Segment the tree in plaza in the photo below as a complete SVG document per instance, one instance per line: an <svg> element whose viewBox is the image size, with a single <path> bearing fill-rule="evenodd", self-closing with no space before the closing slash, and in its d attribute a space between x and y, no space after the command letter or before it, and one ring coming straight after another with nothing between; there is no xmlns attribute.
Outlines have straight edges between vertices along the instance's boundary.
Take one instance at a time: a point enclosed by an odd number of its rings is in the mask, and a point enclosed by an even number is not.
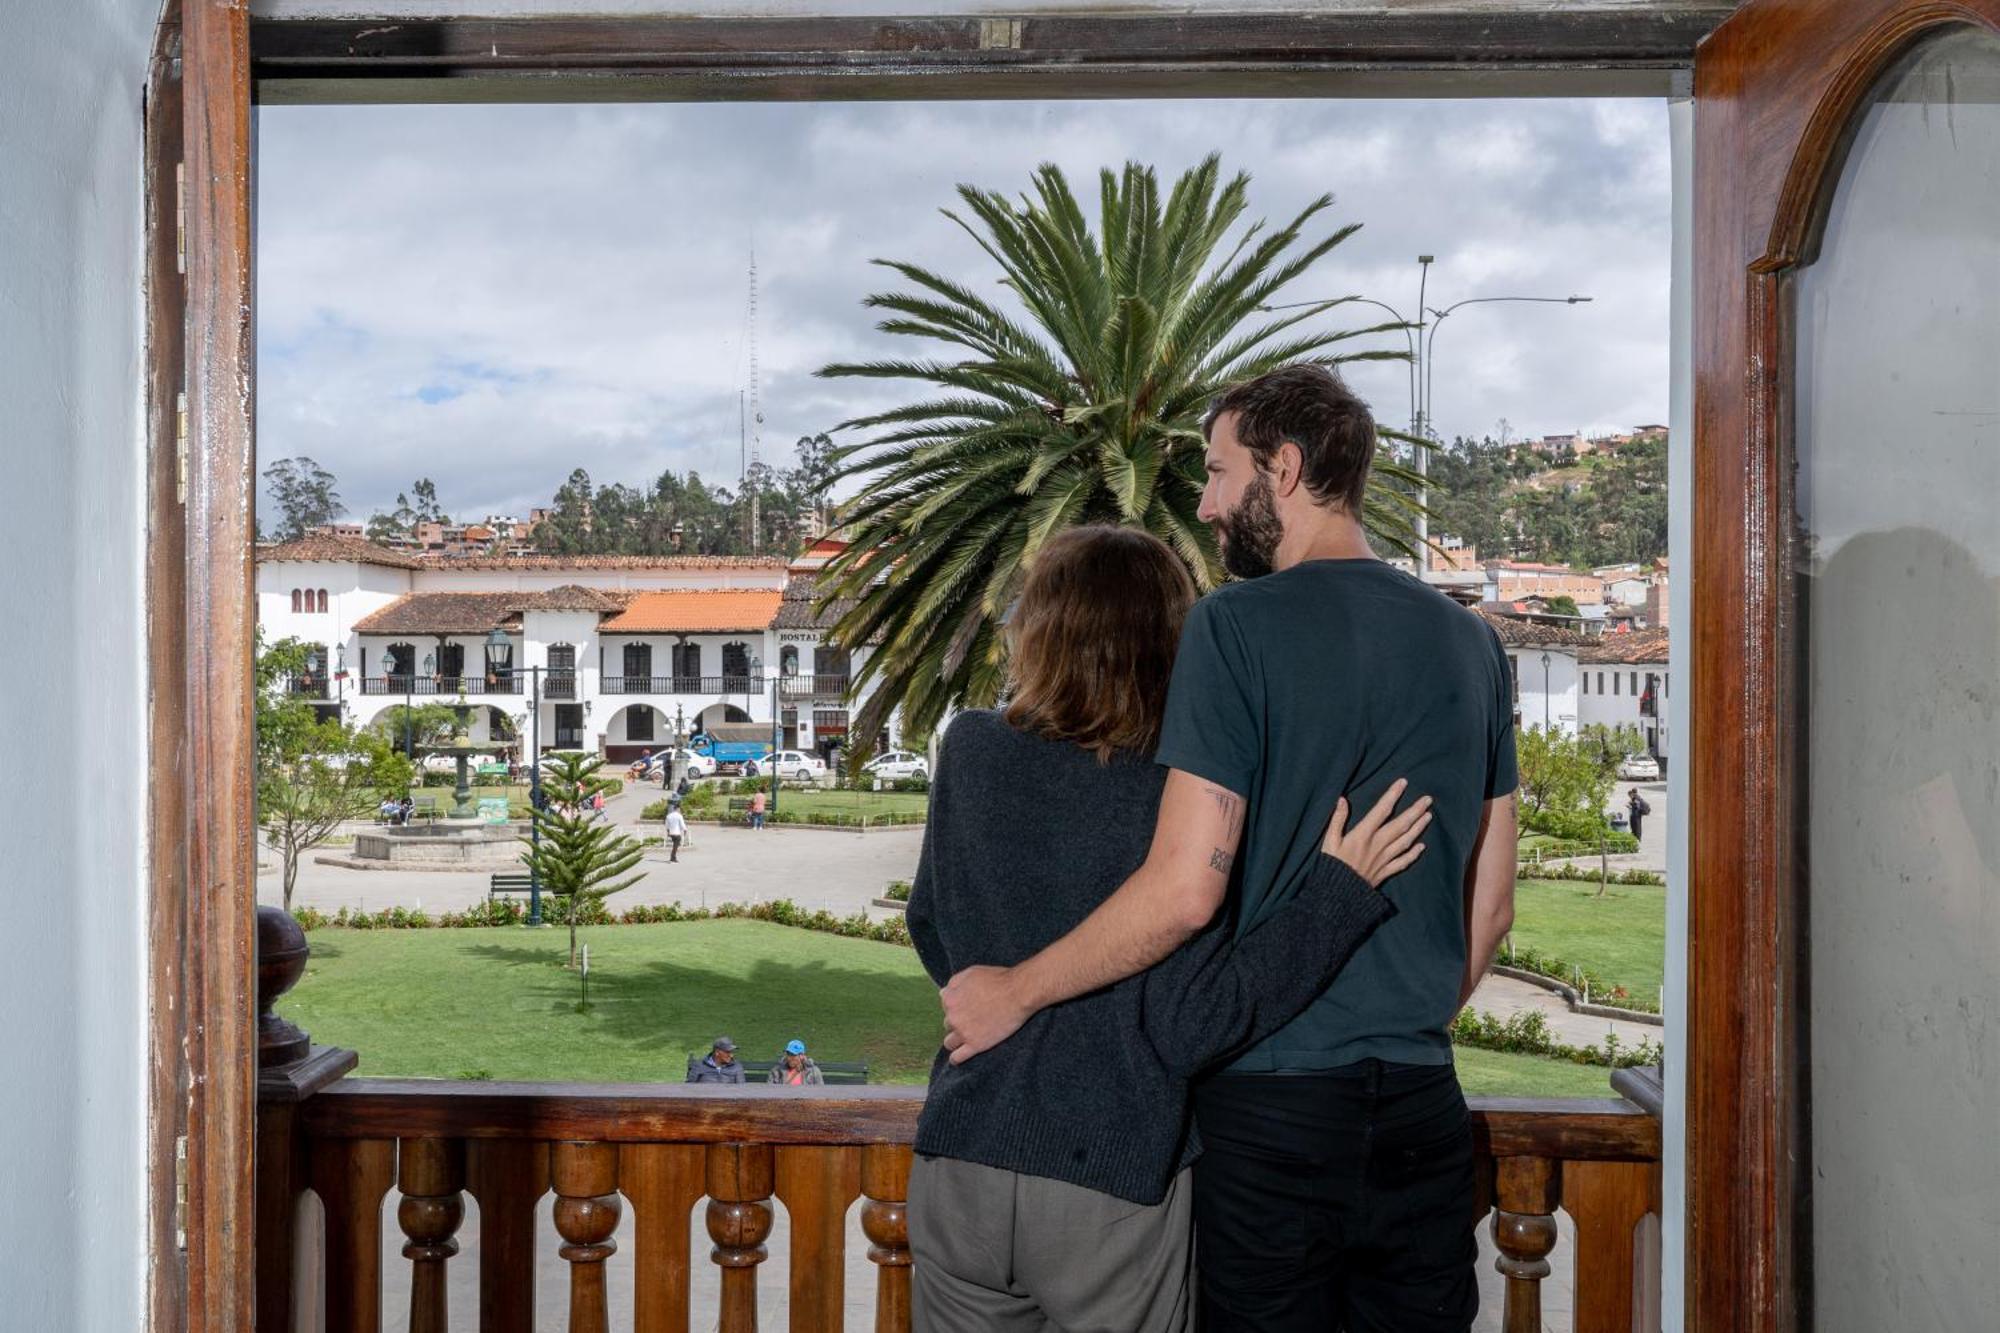
<svg viewBox="0 0 2000 1333"><path fill-rule="evenodd" d="M313 528L333 522L345 509L335 489L336 478L308 456L277 460L263 472L267 489L282 518L275 534L279 541L295 540Z"/></svg>
<svg viewBox="0 0 2000 1333"><path fill-rule="evenodd" d="M578 919L587 908L636 883L644 876L630 873L642 858L642 845L596 815L590 807L590 798L609 787L609 781L598 776L604 760L577 752L555 752L543 757L541 785L546 807L532 812L539 843L524 837L523 861L539 878L543 891L562 901L569 928L569 967L576 966Z"/></svg>
<svg viewBox="0 0 2000 1333"><path fill-rule="evenodd" d="M1528 727L1517 734L1517 761L1523 827L1565 839L1593 841L1609 829L1603 810L1613 784L1613 767L1605 767L1598 737L1568 735L1559 728Z"/></svg>
<svg viewBox="0 0 2000 1333"><path fill-rule="evenodd" d="M1616 768L1625 758L1645 751L1646 743L1638 728L1630 723L1610 726L1599 722L1582 727L1578 737L1594 755L1601 770L1607 777L1615 777Z"/></svg>
<svg viewBox="0 0 2000 1333"><path fill-rule="evenodd" d="M401 750L407 745L414 748L446 744L451 740L458 720L456 711L450 704L427 702L413 705L395 704L384 710L367 726L393 748Z"/></svg>
<svg viewBox="0 0 2000 1333"><path fill-rule="evenodd" d="M349 727L339 719L323 718L311 703L289 693L288 680L303 670L315 646L288 638L259 651L255 661L255 738L257 821L281 859L283 906L290 910L301 855L324 842L341 822L368 814L386 793L406 791L411 777L411 764L379 735Z"/></svg>
<svg viewBox="0 0 2000 1333"><path fill-rule="evenodd" d="M988 298L993 278L984 270L950 276L906 262L877 260L908 285L865 302L887 314L882 331L945 345L943 356L828 365L821 376L917 381L927 396L841 425L870 437L834 451L831 479L862 478L859 493L843 507L842 534L852 545L830 564L819 585L825 599L855 599L832 633L837 643L877 645L859 673L877 683L853 730L871 738L898 706L912 731L927 731L950 706L987 706L998 698L1007 670L1000 620L1045 541L1066 527L1097 521L1141 526L1164 538L1206 590L1223 578L1212 534L1195 514L1204 485L1202 414L1221 388L1291 362L1403 358L1404 351L1337 352L1350 338L1399 330L1400 324L1336 329L1320 320L1346 297L1267 316L1259 311L1357 229L1353 224L1308 241L1304 232L1332 202L1324 195L1275 230L1257 222L1237 229L1248 208L1249 177L1224 178L1213 155L1162 193L1153 170L1137 163L1102 173L1095 226L1059 168L1043 165L1023 199L961 184L964 213L945 211L988 255L1019 314ZM1415 546L1413 477L1383 453L1361 519L1378 542L1407 551Z"/></svg>

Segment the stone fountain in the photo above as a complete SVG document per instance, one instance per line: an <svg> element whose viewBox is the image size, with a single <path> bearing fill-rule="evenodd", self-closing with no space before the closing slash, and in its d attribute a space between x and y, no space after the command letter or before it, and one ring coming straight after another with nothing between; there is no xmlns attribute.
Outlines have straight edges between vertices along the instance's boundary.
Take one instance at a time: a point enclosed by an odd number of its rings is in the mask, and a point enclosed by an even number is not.
<svg viewBox="0 0 2000 1333"><path fill-rule="evenodd" d="M497 743L475 743L470 739L467 721L467 707L462 700L454 707L457 720L450 741L445 744L420 747L426 755L443 753L455 758L456 783L453 792L454 803L449 817L456 819L472 819L478 815L472 797L469 770L469 760L476 755L497 753L506 747Z"/></svg>

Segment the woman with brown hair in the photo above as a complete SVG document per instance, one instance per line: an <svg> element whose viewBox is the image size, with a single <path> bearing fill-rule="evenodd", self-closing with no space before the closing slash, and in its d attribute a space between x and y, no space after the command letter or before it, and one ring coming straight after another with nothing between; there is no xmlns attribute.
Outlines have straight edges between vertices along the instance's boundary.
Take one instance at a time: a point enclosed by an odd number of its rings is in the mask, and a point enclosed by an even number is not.
<svg viewBox="0 0 2000 1333"><path fill-rule="evenodd" d="M1394 815L1401 783L1350 829L1344 801L1335 811L1309 886L1290 906L1242 938L1222 919L1151 970L1035 1015L1005 1044L961 1065L939 1051L918 1131L909 1200L915 1325L919 1333L1007 1329L1174 1331L1188 1328L1193 1304L1189 1166L1199 1152L1188 1113L1189 1081L1206 1068L1281 1027L1318 996L1359 945L1395 909L1372 887L1421 855L1426 802ZM923 851L906 918L924 966L939 986L967 966L1016 964L1078 925L1146 859L1165 777L1153 761L1181 624L1195 597L1186 569L1162 541L1135 529L1097 526L1063 532L1040 551L1009 625L1012 683L1007 709L961 713L948 728L933 785Z"/></svg>

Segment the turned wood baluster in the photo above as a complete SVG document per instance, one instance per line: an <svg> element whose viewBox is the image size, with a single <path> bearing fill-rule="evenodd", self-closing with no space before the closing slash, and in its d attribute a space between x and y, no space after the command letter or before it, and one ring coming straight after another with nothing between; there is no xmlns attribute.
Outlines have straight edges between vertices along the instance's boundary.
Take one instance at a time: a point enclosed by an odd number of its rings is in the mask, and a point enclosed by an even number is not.
<svg viewBox="0 0 2000 1333"><path fill-rule="evenodd" d="M911 1326L910 1289L910 1253L906 1202L912 1155L910 1146L877 1145L863 1148L861 1163L861 1189L865 1200L861 1217L864 1232L871 1243L869 1257L878 1267L876 1333L909 1333Z"/></svg>
<svg viewBox="0 0 2000 1333"><path fill-rule="evenodd" d="M398 1205L398 1222L408 1241L402 1252L413 1263L409 1326L410 1333L445 1333L448 1328L446 1277L446 1261L459 1251L455 1237L464 1217L465 1155L463 1141L427 1138L401 1140L398 1158L398 1186L403 1196Z"/></svg>
<svg viewBox="0 0 2000 1333"><path fill-rule="evenodd" d="M706 1213L707 1230L714 1243L712 1258L722 1269L719 1333L755 1333L757 1326L756 1267L769 1256L764 1243L774 1223L769 1200L775 1189L774 1155L771 1145L729 1144L708 1147L705 1184L710 1199Z"/></svg>
<svg viewBox="0 0 2000 1333"><path fill-rule="evenodd" d="M622 1203L617 1193L618 1148L614 1143L558 1142L551 1147L551 1170L556 1201L553 1209L556 1227L565 1244L558 1251L570 1264L571 1290L569 1333L608 1333L608 1308L604 1261L617 1250L612 1236L622 1216Z"/></svg>
<svg viewBox="0 0 2000 1333"><path fill-rule="evenodd" d="M1492 1223L1492 1235L1499 1253L1495 1268L1507 1278L1503 1320L1503 1333L1542 1333L1541 1282L1553 1271L1547 1257L1557 1241L1557 1224L1554 1215L1561 1197L1561 1161L1543 1158L1503 1157L1496 1164L1495 1189L1497 1206Z"/></svg>

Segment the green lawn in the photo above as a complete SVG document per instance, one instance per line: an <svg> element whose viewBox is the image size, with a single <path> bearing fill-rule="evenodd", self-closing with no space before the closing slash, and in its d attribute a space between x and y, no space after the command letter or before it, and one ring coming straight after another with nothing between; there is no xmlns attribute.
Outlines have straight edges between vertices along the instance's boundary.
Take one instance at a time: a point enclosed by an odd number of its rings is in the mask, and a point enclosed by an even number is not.
<svg viewBox="0 0 2000 1333"><path fill-rule="evenodd" d="M928 811L927 793L854 791L826 789L795 789L787 786L777 796L777 808L787 817L806 815L822 816L837 815L852 821L853 817L863 815L873 818L889 814L921 817ZM692 818L716 818L726 814L728 801L742 793L717 794L712 805L695 811ZM665 800L663 796L648 798L649 807Z"/></svg>
<svg viewBox="0 0 2000 1333"><path fill-rule="evenodd" d="M1526 880L1518 882L1512 942L1579 964L1647 999L1655 999L1664 976L1665 890L1658 887L1611 884L1600 899L1595 883Z"/></svg>
<svg viewBox="0 0 2000 1333"><path fill-rule="evenodd" d="M787 788L779 793L777 802L780 809L798 813L829 813L878 815L886 813L922 815L927 812L928 794L917 792L844 791L827 789L799 791Z"/></svg>
<svg viewBox="0 0 2000 1333"><path fill-rule="evenodd" d="M1454 1049L1453 1057L1464 1091L1470 1096L1551 1097L1612 1097L1609 1069L1568 1063L1533 1055L1489 1051L1461 1046Z"/></svg>
<svg viewBox="0 0 2000 1333"><path fill-rule="evenodd" d="M731 1035L748 1058L772 1058L788 1038L802 1037L823 1060L867 1062L874 1081L913 1083L925 1080L941 1027L936 994L910 948L749 921L730 920L584 929L579 936L591 944L590 1012L577 1013L578 976L564 969L566 931L507 928L356 931L328 928L310 933L313 956L305 977L278 1007L318 1042L357 1050L362 1074L578 1081L679 1081L689 1052L702 1051L719 1032ZM1468 1093L1489 1095L1608 1096L1607 1072L1528 1056L1461 1049L1456 1058Z"/></svg>

